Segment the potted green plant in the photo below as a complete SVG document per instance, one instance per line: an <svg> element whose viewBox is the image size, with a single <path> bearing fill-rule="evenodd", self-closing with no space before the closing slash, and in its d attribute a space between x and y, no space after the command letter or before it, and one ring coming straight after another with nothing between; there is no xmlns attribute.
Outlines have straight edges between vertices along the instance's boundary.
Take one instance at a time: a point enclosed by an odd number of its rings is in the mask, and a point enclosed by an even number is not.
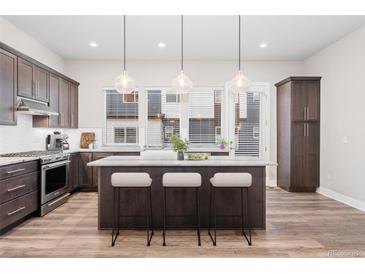
<svg viewBox="0 0 365 274"><path fill-rule="evenodd" d="M172 145L175 152L176 150L177 154L177 159L180 160L184 160L184 152L186 152L190 143L187 139L182 139L175 135L172 135L171 140Z"/></svg>
<svg viewBox="0 0 365 274"><path fill-rule="evenodd" d="M224 150L226 146L227 144L228 146L228 142L222 137L219 137L216 142L217 146L221 149Z"/></svg>

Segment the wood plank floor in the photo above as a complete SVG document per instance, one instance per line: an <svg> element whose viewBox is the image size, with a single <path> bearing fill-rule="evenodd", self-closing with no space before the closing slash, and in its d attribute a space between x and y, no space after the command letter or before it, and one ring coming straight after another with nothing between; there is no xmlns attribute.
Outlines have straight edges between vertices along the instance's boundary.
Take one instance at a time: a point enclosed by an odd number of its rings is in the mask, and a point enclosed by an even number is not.
<svg viewBox="0 0 365 274"><path fill-rule="evenodd" d="M145 247L145 231L122 231L115 248L110 247L110 231L97 231L97 193L78 193L73 195L67 203L42 218L35 217L30 219L6 234L0 237L0 257L150 257L301 257L365 257L365 213L315 193L289 193L276 188L267 188L267 230L253 231L253 246L249 247L243 240L238 231L218 231L218 242L216 247L212 246L206 231L202 231L202 247L197 246L196 235L195 231L167 231L167 246L162 248L162 236L161 231L156 231L151 247Z"/></svg>

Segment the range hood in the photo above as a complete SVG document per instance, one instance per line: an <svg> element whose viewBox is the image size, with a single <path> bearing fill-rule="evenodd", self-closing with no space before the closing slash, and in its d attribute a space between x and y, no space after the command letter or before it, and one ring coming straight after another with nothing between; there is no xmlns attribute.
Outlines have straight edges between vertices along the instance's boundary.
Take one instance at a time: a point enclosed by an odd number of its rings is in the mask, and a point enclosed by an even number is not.
<svg viewBox="0 0 365 274"><path fill-rule="evenodd" d="M24 114L38 116L49 116L53 115L57 116L60 114L58 113L50 110L48 104L46 103L41 102L21 97L18 97L17 104L17 113L20 114Z"/></svg>

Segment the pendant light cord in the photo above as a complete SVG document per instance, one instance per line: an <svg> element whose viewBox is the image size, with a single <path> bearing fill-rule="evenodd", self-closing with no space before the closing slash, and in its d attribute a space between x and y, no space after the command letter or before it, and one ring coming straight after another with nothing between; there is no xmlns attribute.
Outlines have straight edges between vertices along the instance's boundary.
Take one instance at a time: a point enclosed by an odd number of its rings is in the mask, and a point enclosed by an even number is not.
<svg viewBox="0 0 365 274"><path fill-rule="evenodd" d="M184 59L183 50L183 15L181 15L181 71L183 71L183 57Z"/></svg>
<svg viewBox="0 0 365 274"><path fill-rule="evenodd" d="M125 72L126 68L126 15L124 15L123 32L123 57L124 55L123 62L123 69Z"/></svg>
<svg viewBox="0 0 365 274"><path fill-rule="evenodd" d="M241 15L237 16L239 17L239 25L238 29L239 33L239 40L238 55L238 68L240 72L241 68Z"/></svg>

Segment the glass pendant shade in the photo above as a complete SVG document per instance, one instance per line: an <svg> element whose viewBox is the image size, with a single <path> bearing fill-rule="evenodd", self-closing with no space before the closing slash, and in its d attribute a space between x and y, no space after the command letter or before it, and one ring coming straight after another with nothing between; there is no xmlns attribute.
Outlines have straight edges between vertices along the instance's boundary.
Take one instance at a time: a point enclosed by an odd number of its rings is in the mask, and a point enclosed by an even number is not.
<svg viewBox="0 0 365 274"><path fill-rule="evenodd" d="M129 76L127 71L125 70L123 70L120 75L116 77L114 82L114 86L117 91L122 94L128 94L132 93L135 89L135 81Z"/></svg>
<svg viewBox="0 0 365 274"><path fill-rule="evenodd" d="M243 91L247 91L247 90L250 85L251 84L249 79L244 75L243 71L239 70L236 74L231 81L228 82L228 88L231 92L236 94Z"/></svg>
<svg viewBox="0 0 365 274"><path fill-rule="evenodd" d="M185 73L182 69L177 77L172 80L172 87L177 93L181 94L185 94L190 92L193 86L193 83Z"/></svg>

